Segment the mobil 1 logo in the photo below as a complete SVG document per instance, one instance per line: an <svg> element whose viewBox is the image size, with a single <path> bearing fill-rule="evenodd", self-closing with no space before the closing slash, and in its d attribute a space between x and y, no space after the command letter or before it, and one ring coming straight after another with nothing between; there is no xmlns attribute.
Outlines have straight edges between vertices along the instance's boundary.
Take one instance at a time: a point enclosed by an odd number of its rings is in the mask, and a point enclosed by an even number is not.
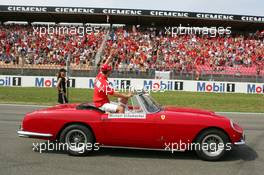
<svg viewBox="0 0 264 175"><path fill-rule="evenodd" d="M13 77L12 84L14 86L21 86L21 77Z"/></svg>
<svg viewBox="0 0 264 175"><path fill-rule="evenodd" d="M131 84L131 81L129 80L122 80L121 79L120 84L121 89L129 89Z"/></svg>
<svg viewBox="0 0 264 175"><path fill-rule="evenodd" d="M214 82L213 83L211 82L197 82L197 91L200 92L217 92L221 93L226 92L235 92L235 84L233 83Z"/></svg>
<svg viewBox="0 0 264 175"><path fill-rule="evenodd" d="M0 77L0 86L21 86L21 79L23 78L19 77Z"/></svg>
<svg viewBox="0 0 264 175"><path fill-rule="evenodd" d="M174 84L174 90L182 91L183 89L183 82L177 81L175 81Z"/></svg>
<svg viewBox="0 0 264 175"><path fill-rule="evenodd" d="M235 92L235 84L231 83L227 83L227 92Z"/></svg>

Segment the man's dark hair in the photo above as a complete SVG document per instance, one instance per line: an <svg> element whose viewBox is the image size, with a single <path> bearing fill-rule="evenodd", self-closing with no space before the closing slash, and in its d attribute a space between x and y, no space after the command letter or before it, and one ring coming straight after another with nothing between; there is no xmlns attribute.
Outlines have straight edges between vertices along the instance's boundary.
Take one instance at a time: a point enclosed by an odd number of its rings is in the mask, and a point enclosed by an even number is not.
<svg viewBox="0 0 264 175"><path fill-rule="evenodd" d="M62 68L58 71L61 72L67 72L66 69Z"/></svg>
<svg viewBox="0 0 264 175"><path fill-rule="evenodd" d="M63 68L61 68L57 74L55 75L57 75L57 79L61 78L61 72L68 72Z"/></svg>

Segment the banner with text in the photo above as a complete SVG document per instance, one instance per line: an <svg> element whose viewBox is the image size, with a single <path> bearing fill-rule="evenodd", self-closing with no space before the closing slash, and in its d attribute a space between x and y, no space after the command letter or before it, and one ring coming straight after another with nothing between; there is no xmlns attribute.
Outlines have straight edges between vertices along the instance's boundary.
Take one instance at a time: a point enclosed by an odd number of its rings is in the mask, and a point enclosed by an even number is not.
<svg viewBox="0 0 264 175"><path fill-rule="evenodd" d="M142 79L120 78L109 78L109 84L118 90L141 90L157 92L174 91L204 92L219 93L237 93L260 94L264 94L264 83L249 83L245 82L241 83L237 82L228 82L206 81L201 81L179 80L151 79ZM18 76L0 75L0 87L6 86L7 87L22 87L55 88L57 83L57 77L33 76ZM94 89L94 77L74 77L69 80L69 86L72 88L79 88Z"/></svg>

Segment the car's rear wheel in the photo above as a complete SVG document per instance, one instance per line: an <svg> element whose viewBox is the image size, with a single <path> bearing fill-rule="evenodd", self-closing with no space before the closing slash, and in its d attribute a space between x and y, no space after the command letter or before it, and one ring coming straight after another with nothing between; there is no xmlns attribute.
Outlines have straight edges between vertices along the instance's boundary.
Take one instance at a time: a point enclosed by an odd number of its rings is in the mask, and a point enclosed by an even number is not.
<svg viewBox="0 0 264 175"><path fill-rule="evenodd" d="M94 144L94 138L92 133L89 128L86 127L82 125L71 125L67 127L61 132L60 138L60 142L64 144L63 147L69 154L69 155L76 156L82 156L87 155L91 152L92 152Z"/></svg>
<svg viewBox="0 0 264 175"><path fill-rule="evenodd" d="M227 143L229 142L229 138L228 137L223 131L216 129L210 129L203 132L197 137L196 144L198 144L198 146L196 146L195 150L199 158L204 159L202 160L213 161L220 160L224 155L226 153Z"/></svg>

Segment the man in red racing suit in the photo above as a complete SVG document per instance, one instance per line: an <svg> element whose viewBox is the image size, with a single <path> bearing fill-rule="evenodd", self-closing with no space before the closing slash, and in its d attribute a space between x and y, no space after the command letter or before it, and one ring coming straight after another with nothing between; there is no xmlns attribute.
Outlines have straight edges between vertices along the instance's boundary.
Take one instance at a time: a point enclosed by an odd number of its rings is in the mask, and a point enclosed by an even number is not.
<svg viewBox="0 0 264 175"><path fill-rule="evenodd" d="M94 84L94 92L93 101L95 106L107 112L116 113L124 113L125 111L125 107L128 100L128 98L132 97L134 95L131 93L126 94L122 93L116 92L114 88L109 85L108 78L111 73L112 69L112 68L109 64L112 58L112 53L111 51L110 55L106 61L101 67L100 71L96 77ZM108 95L115 96L113 97L118 97L121 103L117 104L110 102Z"/></svg>

